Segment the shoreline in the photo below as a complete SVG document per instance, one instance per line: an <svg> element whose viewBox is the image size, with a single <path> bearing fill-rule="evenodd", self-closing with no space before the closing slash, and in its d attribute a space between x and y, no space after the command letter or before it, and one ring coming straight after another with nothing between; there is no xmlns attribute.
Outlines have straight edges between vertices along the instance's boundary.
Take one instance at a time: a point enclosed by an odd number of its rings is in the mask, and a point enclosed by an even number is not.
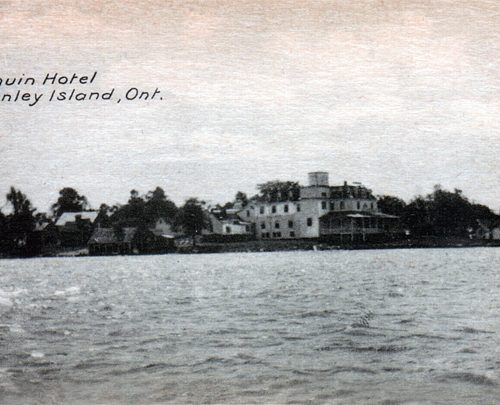
<svg viewBox="0 0 500 405"><path fill-rule="evenodd" d="M185 252L188 253L220 253L253 252L272 252L285 251L308 250L322 251L325 250L376 250L399 249L457 248L484 247L500 247L500 240L496 241L468 240L439 240L428 239L424 240L411 240L388 242L373 243L333 244L317 240L308 240L258 241L227 243L209 243L198 245L198 252Z"/></svg>
<svg viewBox="0 0 500 405"><path fill-rule="evenodd" d="M500 240L474 240L458 238L430 238L404 240L374 243L345 243L341 245L329 243L319 240L302 239L298 240L256 240L240 242L202 242L193 247L181 248L171 252L158 254L184 254L229 253L274 252L299 251L360 250L418 249L452 248L495 247L500 247ZM4 256L0 255L0 259L12 259L58 257L88 257L111 256L139 256L152 254L108 255L89 255L87 248L75 248L46 252L32 256Z"/></svg>

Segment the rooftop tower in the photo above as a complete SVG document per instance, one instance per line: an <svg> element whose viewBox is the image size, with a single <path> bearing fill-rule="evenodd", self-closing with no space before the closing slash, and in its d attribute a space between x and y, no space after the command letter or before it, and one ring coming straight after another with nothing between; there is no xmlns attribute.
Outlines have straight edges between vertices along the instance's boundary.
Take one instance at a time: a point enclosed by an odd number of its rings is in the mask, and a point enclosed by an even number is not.
<svg viewBox="0 0 500 405"><path fill-rule="evenodd" d="M328 172L321 172L317 171L319 172L312 172L308 173L309 185L310 186L324 186L328 187L329 185L329 176Z"/></svg>

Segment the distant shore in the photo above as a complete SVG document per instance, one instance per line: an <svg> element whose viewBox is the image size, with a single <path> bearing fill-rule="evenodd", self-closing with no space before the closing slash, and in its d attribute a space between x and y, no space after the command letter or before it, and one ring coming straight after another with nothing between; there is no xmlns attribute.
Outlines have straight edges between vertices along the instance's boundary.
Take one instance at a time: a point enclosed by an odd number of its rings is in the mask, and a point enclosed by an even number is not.
<svg viewBox="0 0 500 405"><path fill-rule="evenodd" d="M320 251L327 250L366 250L405 249L446 248L494 247L500 247L500 240L487 240L456 238L446 238L426 237L428 238L410 239L386 242L354 243L345 243L341 245L328 243L323 241L306 239L288 240L256 240L240 242L216 243L210 243L202 242L193 247L180 249L170 253L191 254L207 253L272 252L310 250ZM31 258L44 257L83 257L90 256L86 248L67 248L63 250L56 250L29 257ZM19 258L16 256L0 256L0 259ZM140 256L138 254L131 256Z"/></svg>
<svg viewBox="0 0 500 405"><path fill-rule="evenodd" d="M387 242L353 243L354 244L345 243L341 245L324 242L317 240L286 240L264 241L256 241L225 243L203 243L194 248L195 252L185 252L188 253L213 253L248 252L266 252L283 251L306 250L355 250L378 249L406 249L429 248L495 247L500 247L500 240L475 240L456 238L445 239L439 238L424 238L426 239L403 240Z"/></svg>

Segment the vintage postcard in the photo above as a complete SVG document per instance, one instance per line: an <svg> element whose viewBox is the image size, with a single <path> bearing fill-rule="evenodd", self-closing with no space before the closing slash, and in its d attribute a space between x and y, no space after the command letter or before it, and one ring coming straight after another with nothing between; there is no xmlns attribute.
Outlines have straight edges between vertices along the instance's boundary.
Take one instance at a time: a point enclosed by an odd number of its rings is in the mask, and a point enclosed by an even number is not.
<svg viewBox="0 0 500 405"><path fill-rule="evenodd" d="M498 403L500 396L500 248L500 2L492 0L267 0L26 0L0 0L0 404L455 404Z"/></svg>

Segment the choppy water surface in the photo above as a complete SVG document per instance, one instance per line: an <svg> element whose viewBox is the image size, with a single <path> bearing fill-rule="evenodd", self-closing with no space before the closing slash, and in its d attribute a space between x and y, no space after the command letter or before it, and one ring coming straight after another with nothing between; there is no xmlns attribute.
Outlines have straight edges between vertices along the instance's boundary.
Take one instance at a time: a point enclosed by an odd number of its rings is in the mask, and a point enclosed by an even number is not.
<svg viewBox="0 0 500 405"><path fill-rule="evenodd" d="M0 402L7 404L52 403L288 403L497 403L500 398L500 249L474 249L302 252L88 258L59 258L0 261Z"/></svg>

